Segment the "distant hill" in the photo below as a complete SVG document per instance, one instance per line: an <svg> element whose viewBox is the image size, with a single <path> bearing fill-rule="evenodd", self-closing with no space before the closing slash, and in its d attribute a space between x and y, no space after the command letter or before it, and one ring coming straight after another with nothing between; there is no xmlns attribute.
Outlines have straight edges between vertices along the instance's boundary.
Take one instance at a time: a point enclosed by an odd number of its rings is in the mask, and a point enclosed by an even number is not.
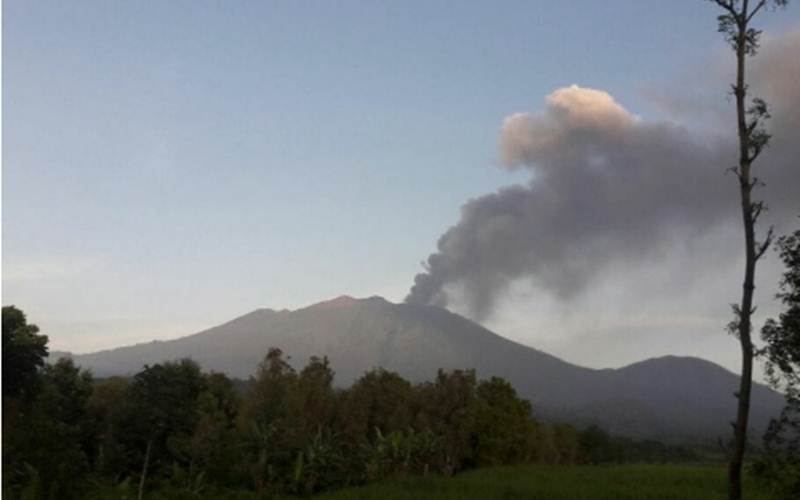
<svg viewBox="0 0 800 500"><path fill-rule="evenodd" d="M535 412L543 418L568 421L580 426L595 423L617 434L673 440L728 438L735 409L733 394L738 385L738 376L715 364L698 358L670 356L647 360L618 369L591 369L573 365L548 354L504 338L463 317L437 307L391 303L379 297L359 299L344 296L295 311L260 309L194 335L168 341L157 341L71 357L98 376L134 374L145 365L189 356L206 368L242 378L250 377L270 346L282 349L295 367L303 366L311 355L328 356L335 371L337 385L348 385L370 368L383 367L416 382L432 379L438 369L474 368L479 377L500 376L510 380L520 394L532 401ZM763 385L754 385L752 423L757 434L782 407L782 397Z"/></svg>

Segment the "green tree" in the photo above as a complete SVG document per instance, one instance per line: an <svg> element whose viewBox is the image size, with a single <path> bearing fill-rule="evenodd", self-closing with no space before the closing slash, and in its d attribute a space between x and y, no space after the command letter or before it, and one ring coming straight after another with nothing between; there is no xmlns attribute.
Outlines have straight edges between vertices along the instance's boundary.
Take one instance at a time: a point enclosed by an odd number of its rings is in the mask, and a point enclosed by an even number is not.
<svg viewBox="0 0 800 500"><path fill-rule="evenodd" d="M89 457L93 443L87 404L92 391L92 377L88 372L80 370L70 359L61 359L54 365L46 365L41 372L38 390L35 397L26 407L24 420L11 435L6 435L3 442L4 450L12 457L4 473L16 486L27 486L26 496L45 499L66 499L78 497L84 484L84 480L89 470Z"/></svg>
<svg viewBox="0 0 800 500"><path fill-rule="evenodd" d="M348 389L341 393L339 408L339 420L345 440L354 449L367 437L374 438L376 429L385 435L395 431L403 431L413 424L413 404L414 395L412 385L398 374L382 369L374 369L364 374Z"/></svg>
<svg viewBox="0 0 800 500"><path fill-rule="evenodd" d="M251 378L243 402L239 422L239 427L244 435L246 452L243 458L256 490L260 493L266 493L278 491L281 480L285 483L292 474L292 469L296 456L292 449L291 429L292 423L290 419L291 397L297 383L297 375L294 369L284 360L282 350L275 348L271 348L261 363L255 376Z"/></svg>
<svg viewBox="0 0 800 500"><path fill-rule="evenodd" d="M207 388L206 381L197 363L187 358L177 361L147 366L140 372L136 374L128 392L127 408L122 431L136 463L140 464L139 498L142 497L148 475L152 469L164 476L169 473L173 463L182 461L185 455L181 452L186 448L199 419L198 398Z"/></svg>
<svg viewBox="0 0 800 500"><path fill-rule="evenodd" d="M548 463L561 464L575 464L579 457L580 448L579 441L579 434L577 430L569 424L559 423L555 423L548 426L550 430L552 442L552 455Z"/></svg>
<svg viewBox="0 0 800 500"><path fill-rule="evenodd" d="M498 465L529 462L533 457L537 425L532 416L530 403L520 398L509 382L501 378L494 377L482 381L477 385L473 419L474 423L472 440L477 466Z"/></svg>
<svg viewBox="0 0 800 500"><path fill-rule="evenodd" d="M785 267L777 297L785 307L777 320L769 319L762 328L761 335L765 343L762 353L765 360L767 378L774 388L785 393L786 404L780 416L772 421L765 436L765 456L757 464L756 469L761 475L777 485L787 499L800 497L800 229L793 233L779 238L777 244L781 259Z"/></svg>
<svg viewBox="0 0 800 500"><path fill-rule="evenodd" d="M800 229L793 233L779 238L776 245L785 268L780 284L780 290L776 297L781 301L785 308L777 320L773 319L767 320L761 333L765 346L762 353L766 362L766 374L772 385L793 400L800 398Z"/></svg>
<svg viewBox="0 0 800 500"><path fill-rule="evenodd" d="M289 410L289 397L297 378L295 370L284 360L282 350L272 347L259 365L256 375L250 378L241 414L247 428L251 420L267 426L274 424L287 417Z"/></svg>
<svg viewBox="0 0 800 500"><path fill-rule="evenodd" d="M321 431L330 428L335 414L335 394L333 388L334 374L326 357L320 358L313 356L308 363L300 372L296 380L289 402L289 415L292 422L293 439L296 445L305 446Z"/></svg>
<svg viewBox="0 0 800 500"><path fill-rule="evenodd" d="M770 136L762 126L769 114L766 102L758 97L750 99L746 79L746 57L755 55L759 47L761 31L753 28L751 22L755 15L769 6L785 6L789 0L711 0L724 11L718 18L718 28L732 48L736 57L736 80L732 87L736 105L738 141L738 164L730 170L738 177L745 248L745 266L741 302L734 306L735 319L728 327L738 337L742 354L742 365L736 419L734 425L734 443L729 465L729 499L741 500L741 473L746 444L752 382L752 370L754 349L751 337L756 265L771 243L772 233L770 228L763 242L756 241L755 226L765 206L763 202L753 199L753 189L761 183L752 173L753 164L768 144Z"/></svg>
<svg viewBox="0 0 800 500"><path fill-rule="evenodd" d="M2 392L4 400L8 398L22 398L30 395L34 390L38 370L43 367L48 353L47 345L48 341L47 336L38 334L39 328L33 324L28 324L25 314L19 309L12 305L2 307Z"/></svg>
<svg viewBox="0 0 800 500"><path fill-rule="evenodd" d="M428 429L442 438L444 461L440 467L440 472L450 475L460 470L474 465L474 406L476 402L476 387L477 383L474 370L455 370L449 373L439 369L435 382L423 384L418 389L420 410L417 416L416 428Z"/></svg>
<svg viewBox="0 0 800 500"><path fill-rule="evenodd" d="M101 475L109 476L114 479L119 480L119 474L125 471L125 451L119 440L118 431L128 393L130 381L121 377L112 377L95 381L92 393L87 404L87 409L92 428L94 440L94 453L91 459L94 471Z"/></svg>
<svg viewBox="0 0 800 500"><path fill-rule="evenodd" d="M206 477L212 482L225 483L230 481L232 465L236 463L240 452L238 434L236 428L240 399L234 388L233 383L226 375L219 373L206 374L206 389L199 395L197 403L198 420L184 451L184 462L188 462L183 486L196 487L199 482Z"/></svg>
<svg viewBox="0 0 800 500"><path fill-rule="evenodd" d="M331 486L339 482L345 474L338 432L333 431L337 414L337 398L333 388L334 373L327 358L312 357L298 375L289 399L289 420L291 424L287 432L291 448L295 456L293 472L293 491L300 493L309 494Z"/></svg>
<svg viewBox="0 0 800 500"><path fill-rule="evenodd" d="M616 457L613 443L609 434L598 426L592 425L582 431L578 435L578 441L583 460L591 464L599 464L613 461Z"/></svg>

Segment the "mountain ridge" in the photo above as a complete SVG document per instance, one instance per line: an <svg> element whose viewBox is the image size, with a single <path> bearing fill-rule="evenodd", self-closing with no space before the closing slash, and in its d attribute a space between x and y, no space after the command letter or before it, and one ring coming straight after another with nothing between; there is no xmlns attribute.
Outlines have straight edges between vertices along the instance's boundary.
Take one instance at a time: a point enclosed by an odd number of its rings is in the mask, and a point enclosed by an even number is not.
<svg viewBox="0 0 800 500"><path fill-rule="evenodd" d="M479 377L500 376L509 380L523 397L531 400L536 414L546 419L563 420L579 425L598 424L615 433L641 437L693 439L715 439L729 434L728 421L734 413L737 376L711 361L688 356L666 356L647 359L619 368L592 369L575 365L536 349L505 338L468 319L441 308L408 304L395 304L377 296L361 299L343 296L294 310L258 309L211 328L177 339L139 344L72 356L76 362L99 376L130 375L146 365L189 356L206 369L221 371L238 378L248 378L271 346L282 349L295 369L301 367L311 355L327 356L336 374L336 385L345 387L371 368L393 370L414 383L433 379L438 369L474 369ZM765 386L754 385L752 426L757 433L779 409L783 399Z"/></svg>

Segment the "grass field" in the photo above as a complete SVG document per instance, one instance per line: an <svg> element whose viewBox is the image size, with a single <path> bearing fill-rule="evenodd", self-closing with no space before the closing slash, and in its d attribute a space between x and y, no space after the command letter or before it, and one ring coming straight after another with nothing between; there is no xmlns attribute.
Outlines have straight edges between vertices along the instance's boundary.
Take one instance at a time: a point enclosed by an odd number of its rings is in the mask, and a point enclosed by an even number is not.
<svg viewBox="0 0 800 500"><path fill-rule="evenodd" d="M361 487L344 489L312 497L315 500L521 500L720 500L726 498L725 468L720 466L660 465L625 465L621 466L520 466L476 470L449 478L437 476L413 477L383 482ZM145 494L147 500L186 500L198 498L218 500L255 500L259 497L253 493L244 491L213 494L206 492L199 495L164 491ZM94 500L113 500L136 498L131 493L121 494L119 490L109 489L95 492L86 498ZM767 492L759 490L756 484L748 478L745 483L745 492L747 500L773 500ZM281 497L286 500L297 497Z"/></svg>
<svg viewBox="0 0 800 500"><path fill-rule="evenodd" d="M437 499L462 500L466 499L485 500L674 500L712 500L726 498L725 469L721 467L689 466L627 465L629 466L569 467L527 466L486 469L465 473L452 478L432 477L417 477L342 490L315 497L319 500L414 500ZM748 500L766 500L772 498L764 492L760 492L752 482L747 482L745 493Z"/></svg>

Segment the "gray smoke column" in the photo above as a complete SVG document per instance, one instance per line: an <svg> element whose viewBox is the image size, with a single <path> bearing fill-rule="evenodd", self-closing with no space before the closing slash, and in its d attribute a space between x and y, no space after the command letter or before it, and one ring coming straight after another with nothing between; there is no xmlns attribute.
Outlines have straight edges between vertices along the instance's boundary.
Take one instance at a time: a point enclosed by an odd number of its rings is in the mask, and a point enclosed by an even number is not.
<svg viewBox="0 0 800 500"><path fill-rule="evenodd" d="M516 113L504 119L498 143L504 168L530 170L532 180L526 185L515 185L471 200L462 206L460 220L439 238L437 251L428 257L405 302L446 306L454 289L463 298L471 316L481 320L491 312L499 295L515 280L527 279L560 299L569 300L612 264L656 260L676 244L687 242L720 224L738 218L738 199L734 178L724 171L736 161L733 129L719 131L719 135L691 133L681 126L665 121L647 122L627 111L606 92L573 85L551 93L540 113ZM791 203L777 203L779 213L797 212L800 195L798 170L792 159L799 157L797 130L793 128L794 139L775 131L777 147L762 158L770 164L763 177L776 185L770 195ZM775 112L774 124L796 124L799 85L785 83L797 74L800 36L792 36L764 59L781 59L782 65L762 86L770 100L770 82L775 82L775 106L790 106L787 111Z"/></svg>

